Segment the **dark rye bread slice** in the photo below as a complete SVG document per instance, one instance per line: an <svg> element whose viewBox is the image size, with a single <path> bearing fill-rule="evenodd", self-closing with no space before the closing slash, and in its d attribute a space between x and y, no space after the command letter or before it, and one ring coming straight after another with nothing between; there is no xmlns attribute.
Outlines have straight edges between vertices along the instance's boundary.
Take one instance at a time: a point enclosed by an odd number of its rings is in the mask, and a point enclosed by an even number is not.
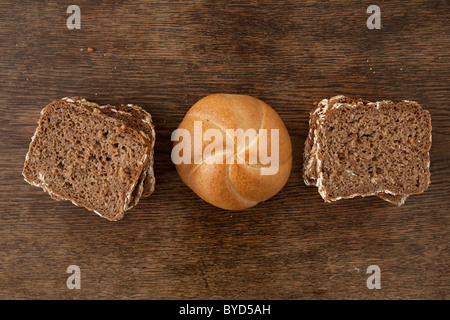
<svg viewBox="0 0 450 320"><path fill-rule="evenodd" d="M320 128L320 124L324 121L326 112L330 107L333 108L335 104L354 104L358 102L365 102L362 100L355 100L345 96L341 95L328 99L323 100L310 112L309 127L309 132L305 143L303 165L304 165L303 174L304 183L309 186L312 185L317 186L317 181L319 174L317 171L318 167L317 154L317 145L318 129ZM375 195L382 199L399 206L405 203L407 196L403 195L394 195L382 192L379 192Z"/></svg>
<svg viewBox="0 0 450 320"><path fill-rule="evenodd" d="M86 99L78 97L68 97L63 99L90 107L98 108L101 112L109 116L126 122L130 126L141 132L148 139L151 146L151 151L149 157L149 166L142 183L143 190L142 191L142 197L148 197L153 193L155 186L155 179L153 169L153 157L155 141L156 137L151 115L140 107L132 104L115 106L109 105L100 105L96 103L87 101Z"/></svg>
<svg viewBox="0 0 450 320"><path fill-rule="evenodd" d="M336 103L324 111L316 133L317 186L321 195L325 201L331 201L358 196L370 196L381 192L392 195L403 196L420 193L427 189L430 181L429 162L429 150L431 146L431 121L430 114L415 102L405 101L394 103L390 101L383 101L374 103L358 100L354 103Z"/></svg>
<svg viewBox="0 0 450 320"><path fill-rule="evenodd" d="M120 114L113 111L109 112L106 110L111 109L115 110L124 106L115 107L110 105L100 105L96 103L88 101L86 99L78 97L66 97L61 99L71 103L75 103L83 106L91 110L95 109L117 120L124 121L126 125L139 131L148 141L147 141L151 146L150 152L144 166L144 168L135 189L132 194L132 197L130 201L130 208L136 205L141 197L149 196L154 190L155 181L153 173L153 150L155 138L155 134L151 120L151 115L140 109L149 116L144 120L150 124L146 126L145 131L151 132L149 133L142 131L142 127L139 127L135 124L141 119L136 119L131 112L120 112ZM136 113L140 107L128 105L127 109L134 109L133 113Z"/></svg>
<svg viewBox="0 0 450 320"><path fill-rule="evenodd" d="M78 206L82 206L112 221L121 219L126 211L133 207L138 202L139 184L142 179L142 173L147 169L151 146L147 139L138 131L130 127L124 122L108 116L96 109L63 100L58 100L51 103L41 111L38 127L32 140L25 162L23 172L26 181L47 191L53 198L69 200Z"/></svg>

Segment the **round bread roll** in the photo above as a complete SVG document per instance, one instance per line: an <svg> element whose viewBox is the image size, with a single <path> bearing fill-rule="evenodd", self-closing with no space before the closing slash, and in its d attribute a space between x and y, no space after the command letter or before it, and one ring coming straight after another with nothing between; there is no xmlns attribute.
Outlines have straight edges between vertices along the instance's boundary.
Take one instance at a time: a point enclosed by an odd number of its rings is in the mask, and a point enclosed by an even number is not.
<svg viewBox="0 0 450 320"><path fill-rule="evenodd" d="M190 137L172 138L175 142L172 152L172 161L177 156L184 155L185 162L174 161L178 172L183 182L205 201L215 206L229 210L240 210L248 208L268 199L280 191L286 183L290 175L292 163L292 146L288 132L283 122L277 113L270 106L258 99L245 95L223 94L212 94L198 101L187 113L178 128L185 134L189 133ZM236 133L238 129L250 135L246 138L239 140ZM191 147L188 151L177 144L191 142ZM207 135L212 132L221 133L222 142L215 136ZM194 131L197 135L201 131L201 137L195 136ZM269 161L265 155L271 157ZM211 147L215 143L216 148ZM212 131L207 129L216 129Z"/></svg>

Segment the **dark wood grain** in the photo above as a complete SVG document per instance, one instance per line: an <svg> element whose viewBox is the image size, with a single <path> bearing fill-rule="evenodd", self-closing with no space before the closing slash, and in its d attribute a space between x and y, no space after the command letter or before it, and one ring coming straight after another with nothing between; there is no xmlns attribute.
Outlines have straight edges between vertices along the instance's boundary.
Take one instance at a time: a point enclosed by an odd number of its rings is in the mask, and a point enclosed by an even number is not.
<svg viewBox="0 0 450 320"><path fill-rule="evenodd" d="M381 299L448 299L450 290L449 210L450 106L450 5L448 1L381 1L377 3L362 1L235 1L77 1L82 13L81 30L68 30L66 8L72 1L1 1L0 9L0 299L116 299ZM79 95L101 103L134 103L142 106L153 115L157 132L155 157L156 191L150 198L143 200L120 222L112 223L68 202L56 202L41 190L24 183L21 173L24 158L42 107L51 101L69 95ZM314 102L339 93L367 99L417 100L431 112L433 128L431 159L432 184L426 193L410 197L405 205L398 208L373 197L325 204L315 189L306 187L301 178L303 144L306 136L308 113ZM289 130L294 147L294 164L290 180L279 194L254 208L240 212L229 212L215 208L199 199L179 178L170 158L170 136L190 107L199 99L213 92L244 93L262 99L279 112ZM371 3L381 6L382 30L368 30L366 9ZM81 267L81 290L68 290L66 268L72 263ZM381 290L368 290L366 268L374 264L381 268Z"/></svg>

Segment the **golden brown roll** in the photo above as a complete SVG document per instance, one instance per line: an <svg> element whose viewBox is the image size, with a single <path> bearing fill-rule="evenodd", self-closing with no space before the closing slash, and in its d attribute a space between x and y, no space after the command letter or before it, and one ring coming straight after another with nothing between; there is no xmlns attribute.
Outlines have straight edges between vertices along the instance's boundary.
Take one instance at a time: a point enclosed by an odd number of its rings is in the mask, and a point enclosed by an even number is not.
<svg viewBox="0 0 450 320"><path fill-rule="evenodd" d="M289 178L292 164L292 146L288 132L283 122L275 110L260 100L246 95L220 94L212 94L198 101L187 113L177 130L172 135L174 146L172 153L172 159L182 180L199 196L209 203L221 208L231 210L240 210L254 206L260 202L269 199L281 190Z"/></svg>

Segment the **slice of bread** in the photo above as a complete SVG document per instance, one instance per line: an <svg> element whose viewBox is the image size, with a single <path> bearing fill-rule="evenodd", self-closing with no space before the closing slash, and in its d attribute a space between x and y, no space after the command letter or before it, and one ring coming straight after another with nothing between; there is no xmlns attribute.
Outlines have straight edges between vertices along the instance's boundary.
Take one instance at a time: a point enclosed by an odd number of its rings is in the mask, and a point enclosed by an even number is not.
<svg viewBox="0 0 450 320"><path fill-rule="evenodd" d="M147 138L148 142L151 146L151 148L148 160L137 185L137 186L133 192L132 200L130 203L130 208L136 205L141 197L148 197L154 191L155 183L155 179L153 171L153 152L155 141L155 133L151 115L138 106L130 104L117 106L107 105L100 105L96 103L88 101L86 99L78 97L67 97L62 100L81 105L92 110L94 108L111 117L124 122L129 126L139 131L143 136Z"/></svg>
<svg viewBox="0 0 450 320"><path fill-rule="evenodd" d="M315 185L319 187L319 192L326 201L333 201L343 198L374 195L397 205L403 204L408 195L422 192L427 189L429 182L429 150L431 146L431 121L429 113L421 108L416 102L404 101L397 103L383 101L374 103L361 100L356 100L343 96L338 96L322 100L310 114L310 130L305 144L303 177L306 185Z"/></svg>
<svg viewBox="0 0 450 320"><path fill-rule="evenodd" d="M143 178L143 188L142 197L148 197L154 192L155 180L153 169L153 153L155 142L155 137L156 137L151 115L143 109L141 107L131 104L115 106L109 105L100 105L96 103L90 102L85 99L77 97L71 97L69 98L62 98L68 101L80 104L93 108L98 108L103 113L113 118L126 122L129 126L138 130L148 139L151 145L151 151L149 158L150 164L144 180Z"/></svg>
<svg viewBox="0 0 450 320"><path fill-rule="evenodd" d="M152 144L146 136L125 122L107 115L95 107L68 99L54 101L42 110L39 125L32 139L25 162L23 172L26 181L47 191L53 198L58 199L70 200L75 204L86 208L109 220L115 221L121 219L126 211L136 205L143 191L143 182L147 176L152 148Z"/></svg>
<svg viewBox="0 0 450 320"><path fill-rule="evenodd" d="M310 115L309 126L309 132L305 142L304 157L304 165L303 176L305 184L309 186L312 185L317 186L316 184L318 176L317 167L317 145L316 141L318 136L318 130L320 123L324 118L324 114L329 105L333 105L336 103L355 103L354 99L340 95L341 96L336 96L330 99L324 99L314 108ZM403 195L394 195L382 192L379 192L375 195L384 200L399 206L405 203L407 196Z"/></svg>

